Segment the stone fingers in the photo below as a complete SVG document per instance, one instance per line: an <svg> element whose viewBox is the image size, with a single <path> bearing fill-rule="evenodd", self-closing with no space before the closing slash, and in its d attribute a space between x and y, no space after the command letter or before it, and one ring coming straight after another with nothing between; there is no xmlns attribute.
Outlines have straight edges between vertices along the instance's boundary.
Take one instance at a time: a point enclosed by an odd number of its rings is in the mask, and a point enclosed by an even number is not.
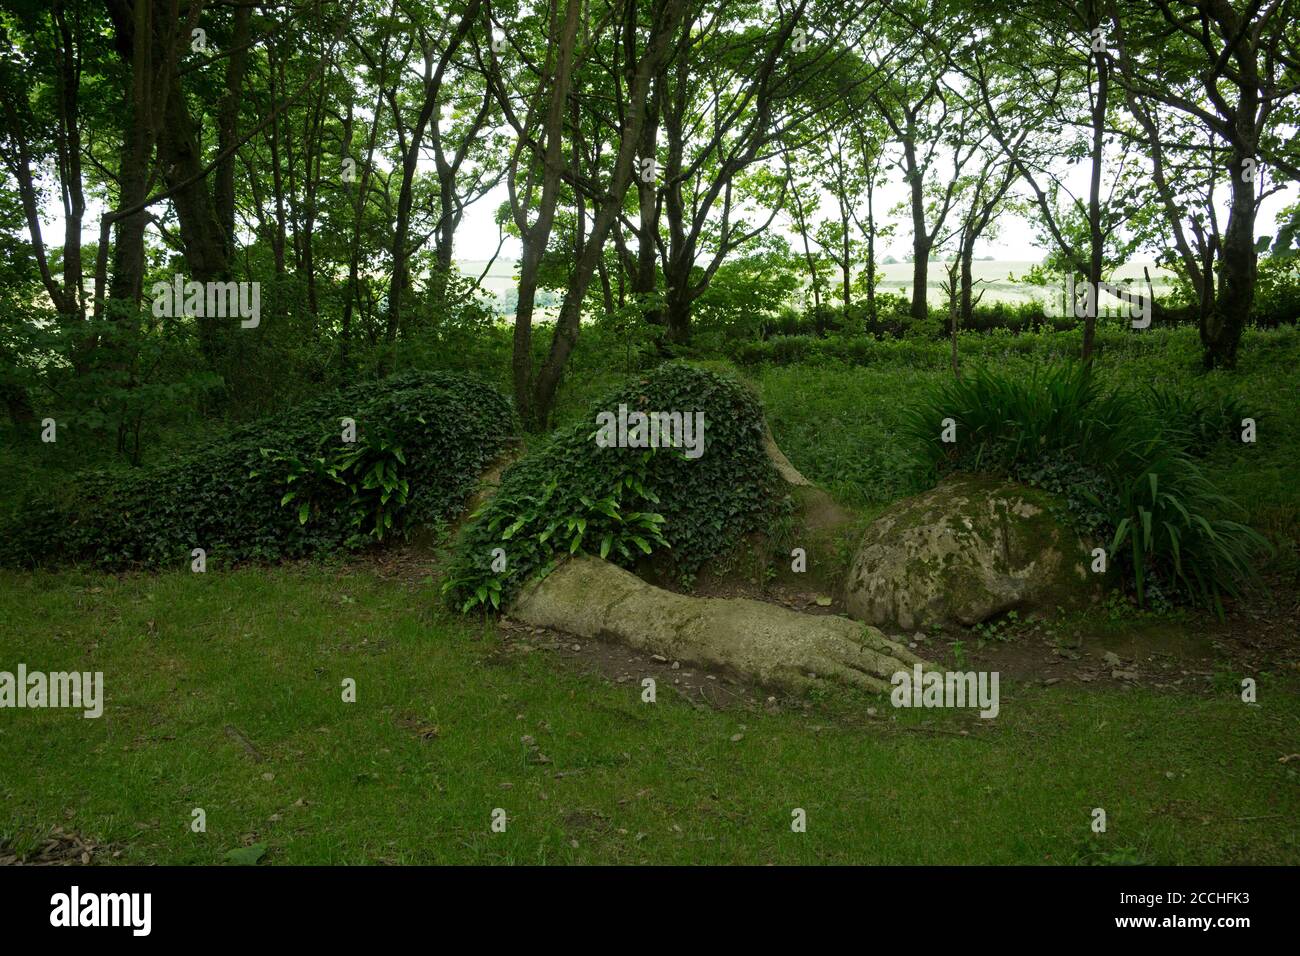
<svg viewBox="0 0 1300 956"><path fill-rule="evenodd" d="M842 660L823 658L814 662L815 672L820 677L834 678L840 682L876 693L888 692L888 685L877 677L863 670L850 658Z"/></svg>
<svg viewBox="0 0 1300 956"><path fill-rule="evenodd" d="M895 659L908 667L918 663L924 666L926 662L900 643L889 640L877 629L869 627L865 629L861 639L864 646L874 651L880 652L889 657Z"/></svg>

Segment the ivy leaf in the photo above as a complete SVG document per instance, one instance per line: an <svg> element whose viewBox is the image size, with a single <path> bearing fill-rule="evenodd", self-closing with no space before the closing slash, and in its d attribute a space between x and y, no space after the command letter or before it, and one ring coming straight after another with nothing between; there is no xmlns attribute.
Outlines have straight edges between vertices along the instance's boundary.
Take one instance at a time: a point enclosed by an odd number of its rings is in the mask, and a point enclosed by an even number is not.
<svg viewBox="0 0 1300 956"><path fill-rule="evenodd" d="M225 860L233 865L250 866L256 865L266 853L268 849L267 844L257 843L250 846L236 848L228 851L224 856Z"/></svg>

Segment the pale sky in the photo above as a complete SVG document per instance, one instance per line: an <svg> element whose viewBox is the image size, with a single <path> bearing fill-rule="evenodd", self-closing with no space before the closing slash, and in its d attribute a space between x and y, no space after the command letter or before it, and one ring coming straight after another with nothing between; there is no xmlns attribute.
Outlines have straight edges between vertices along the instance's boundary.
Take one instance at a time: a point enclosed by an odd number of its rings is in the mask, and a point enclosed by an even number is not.
<svg viewBox="0 0 1300 956"><path fill-rule="evenodd" d="M502 183L467 210L456 236L456 261L463 262L487 260L498 246L498 229L493 217L498 206L507 199L506 187ZM977 247L976 256L991 256L1000 261L1040 261L1047 251L1036 244L1036 225L1022 217L1004 213L997 221L998 233L995 239L982 239ZM902 216L890 216L888 211L908 199L908 190L898 171L891 166L888 174L893 178L877 189L874 201L879 225L895 224L894 235L877 242L878 258L892 256L901 262L911 251L911 223L905 211ZM1297 201L1297 187L1293 184L1263 200L1256 225L1256 236L1275 234L1277 217L1282 209ZM63 231L63 215L54 190L46 190L53 200L41 213L46 244L60 243ZM102 204L88 196L83 242L97 242ZM1072 168L1065 180L1066 186L1079 195L1087 195L1088 164L1081 163ZM802 245L793 229L790 215L782 213L773 221L772 229L786 237L795 253L801 251ZM517 261L520 254L519 241L508 236L501 252L501 260ZM835 204L830 194L822 195L821 213L814 220L834 214ZM1221 190L1220 223L1227 222L1227 190ZM430 172L433 166L432 159L421 159L420 172ZM1145 252L1136 262L1150 262L1150 254Z"/></svg>
<svg viewBox="0 0 1300 956"><path fill-rule="evenodd" d="M456 238L456 259L461 262L487 260L497 247L498 230L493 218L495 210L509 197L503 183L466 211ZM1040 261L1048 250L1036 244L1036 223L1016 215L1004 214L997 219L998 233L995 239L980 239L975 255L1010 261ZM909 199L909 191L898 170L889 167L892 180L876 190L874 202L878 224L895 224L894 234L886 240L878 240L877 254L880 259L890 255L901 261L911 253L911 216L888 216L889 211ZM1275 235L1277 217L1282 209L1297 201L1298 189L1292 184L1285 189L1264 199L1256 223L1256 235ZM1066 187L1077 195L1086 197L1089 173L1088 164L1077 164L1064 179ZM786 238L797 253L802 247L788 214L781 213L771 227ZM501 258L517 261L521 253L518 240L508 236L501 252ZM829 193L823 193L820 219L835 214L835 201ZM1227 190L1221 190L1220 224L1227 222ZM420 170L432 169L431 161L421 161ZM1151 262L1149 252L1135 261ZM1027 193L1027 187L1020 183L1019 188Z"/></svg>

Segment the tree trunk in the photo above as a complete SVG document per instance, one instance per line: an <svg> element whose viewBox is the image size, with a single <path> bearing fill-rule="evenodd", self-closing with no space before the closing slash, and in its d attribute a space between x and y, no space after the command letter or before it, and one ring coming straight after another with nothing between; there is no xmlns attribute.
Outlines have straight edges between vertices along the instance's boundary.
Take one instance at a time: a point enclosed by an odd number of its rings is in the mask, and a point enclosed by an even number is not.
<svg viewBox="0 0 1300 956"><path fill-rule="evenodd" d="M666 315L669 341L675 344L685 344L689 341L690 335L691 302L688 292L675 287L668 291ZM681 285L685 285L686 279L681 279Z"/></svg>
<svg viewBox="0 0 1300 956"><path fill-rule="evenodd" d="M526 428L534 428L534 416L531 341L531 326L536 294L539 267L546 240L542 237L539 242L526 233L521 238L522 251L513 339L512 364L512 375L516 409L520 419Z"/></svg>
<svg viewBox="0 0 1300 956"><path fill-rule="evenodd" d="M286 270L286 254L287 236L285 187L279 147L280 135L280 117L271 122L268 142L271 158L272 182L275 204L275 228L271 238L275 275L282 278ZM275 46L268 48L268 82L272 101L277 100L277 60Z"/></svg>
<svg viewBox="0 0 1300 956"><path fill-rule="evenodd" d="M230 246L220 218L219 205L203 172L205 167L201 146L178 73L173 70L161 94L166 97L165 119L157 130L157 160L169 188L185 183L171 195L170 201L176 213L186 262L192 280L202 282L227 280L230 276ZM209 363L215 363L224 352L230 329L226 319L204 315L196 318L200 350ZM148 32L135 31L134 42L156 52L149 62L154 66L163 59L161 39L174 27L161 3L154 10L152 29Z"/></svg>
<svg viewBox="0 0 1300 956"><path fill-rule="evenodd" d="M78 47L81 37L80 30L75 41L66 21L63 0L56 0L52 5L52 14L60 39L60 44L56 51L59 69L57 90L60 131L58 139L60 178L64 199L65 228L63 258L63 291L65 298L65 317L79 325L85 322L86 312L83 279L82 229L86 205L82 172L79 97L80 71Z"/></svg>
<svg viewBox="0 0 1300 956"><path fill-rule="evenodd" d="M866 277L867 287L866 291L867 301L867 321L875 323L876 317L875 294L876 274L875 239L874 206L874 168L868 170L867 197L867 215L868 219Z"/></svg>
<svg viewBox="0 0 1300 956"><path fill-rule="evenodd" d="M925 220L924 183L916 158L915 141L909 136L903 139L905 165L910 188L910 205L913 224L913 287L910 314L914 321L925 320L928 316L927 296L928 290L928 261L934 238L927 233Z"/></svg>
<svg viewBox="0 0 1300 956"><path fill-rule="evenodd" d="M388 293L388 313L384 336L386 348L379 365L381 374L386 374L392 365L391 349L395 342L400 324L403 293L408 286L409 273L407 259L407 247L413 201L413 182L419 155L419 144L423 137L423 126L418 124L411 134L412 140L402 161L401 180L391 249L393 264Z"/></svg>
<svg viewBox="0 0 1300 956"><path fill-rule="evenodd" d="M922 321L928 318L927 292L928 288L928 262L932 245L931 240L922 233L914 236L913 247L913 288L910 312L911 318L916 321Z"/></svg>
<svg viewBox="0 0 1300 956"><path fill-rule="evenodd" d="M686 225L686 202L683 195L683 169L686 137L683 116L688 101L689 75L685 58L681 58L673 66L676 72L672 90L664 92L663 103L665 109L664 124L667 146L663 210L668 232L668 253L663 266L665 286L667 337L671 343L684 344L690 340L690 310L688 301L683 301L682 295L687 288L694 259L694 249Z"/></svg>
<svg viewBox="0 0 1300 956"><path fill-rule="evenodd" d="M116 225L112 251L112 264L108 295L110 301L134 304L139 303L144 269L144 236L148 216L142 211L119 220ZM122 145L119 169L119 207L129 207L145 199L148 175L148 160L142 153L144 146L140 140L148 135L133 118Z"/></svg>
<svg viewBox="0 0 1300 956"><path fill-rule="evenodd" d="M413 182L425 135L430 123L440 123L441 91L445 70L477 20L482 0L470 0L435 68L430 53L426 53L423 95L423 101L402 158L402 174L392 248L393 272L390 283L385 342L390 347L381 358L380 371L387 372L391 367L392 358L391 347L396 339L401 319L402 294L410 287L410 276L407 261L407 250L413 201ZM401 122L395 98L393 104L394 121Z"/></svg>
<svg viewBox="0 0 1300 956"><path fill-rule="evenodd" d="M562 175L562 139L565 105L572 82L572 73L581 3L577 0L565 0L564 19L560 22L556 0L551 1L551 30L555 59L553 67L548 63L541 82L550 84L546 113L542 127L545 142L542 159L540 198L536 205L536 220L528 226L527 215L531 208L532 177L529 173L530 192L521 202L515 194L514 168L507 173L513 214L520 230L522 250L512 353L512 376L516 409L524 428L535 431L544 426L535 404L532 350L532 322L541 261L551 233Z"/></svg>
<svg viewBox="0 0 1300 956"><path fill-rule="evenodd" d="M1100 305L1101 285L1103 265L1104 239L1101 220L1101 182L1109 84L1108 62L1104 51L1098 51L1094 56L1097 73L1096 91L1093 98L1092 121L1091 173L1088 211L1090 252L1087 277L1091 306L1084 318L1082 360L1089 363L1093 356L1097 315ZM1090 27L1096 27L1098 22L1094 17L1090 22Z"/></svg>
<svg viewBox="0 0 1300 956"><path fill-rule="evenodd" d="M348 278L345 289L340 334L340 365L345 381L349 381L353 319L354 309L359 297L359 268L366 203L383 107L383 93L381 89L375 99L364 162L355 185L356 193L353 202L353 226L349 246ZM347 146L350 152L351 144L351 103L349 103ZM387 65L387 46L379 73L381 86Z"/></svg>
<svg viewBox="0 0 1300 956"><path fill-rule="evenodd" d="M437 172L440 214L435 230L435 274L433 278L432 301L441 304L446 304L447 291L453 266L454 236L460 218L455 212L455 170L449 166Z"/></svg>
<svg viewBox="0 0 1300 956"><path fill-rule="evenodd" d="M975 241L975 237L971 236L961 243L960 254L960 285L958 317L962 325L970 328L973 318L973 257ZM956 332L954 328L954 358L955 352Z"/></svg>
<svg viewBox="0 0 1300 956"><path fill-rule="evenodd" d="M1252 307L1257 273L1257 257L1254 244L1255 184L1243 176L1243 163L1251 156L1247 150L1234 149L1232 155L1231 183L1232 189L1231 206L1221 248L1219 288L1212 307L1204 314L1200 330L1206 368L1235 368L1238 344Z"/></svg>
<svg viewBox="0 0 1300 956"><path fill-rule="evenodd" d="M171 202L177 214L185 256L191 279L199 282L224 281L230 277L226 235L217 215L206 180L197 176L203 167L202 157L186 102L178 79L174 78L168 91L167 118L158 136L158 156L168 186L194 179L172 195ZM205 314L197 318L198 338L201 352L210 364L215 364L225 352L230 332L228 320Z"/></svg>
<svg viewBox="0 0 1300 956"><path fill-rule="evenodd" d="M839 167L839 189L837 197L840 213L841 235L841 254L840 263L842 270L842 284L844 307L846 318L851 304L851 286L852 268L850 234L851 221L846 201L843 174L843 160L841 151Z"/></svg>
<svg viewBox="0 0 1300 956"><path fill-rule="evenodd" d="M656 241L659 225L657 197L657 183L653 176L648 183L643 176L637 175L639 225L636 267L632 283L632 292L643 300L654 293L656 286ZM656 158L659 121L659 98L663 80L661 73L656 79L655 88L648 102L646 122L642 132L638 155L641 160ZM665 322L662 308L646 308L645 318L650 324L661 325Z"/></svg>
<svg viewBox="0 0 1300 956"><path fill-rule="evenodd" d="M950 358L952 370L955 377L960 378L958 339L958 333L963 309L968 301L969 290L966 284L966 277L965 260L963 256L962 263L962 276L959 288L953 288L953 269L949 270L949 284Z"/></svg>
<svg viewBox="0 0 1300 956"><path fill-rule="evenodd" d="M132 87L126 104L129 114L120 151L118 208L132 207L147 197L152 126L150 85L153 69L151 27L148 7L143 3L130 11L135 21L117 22L116 40L119 53L130 60L132 71ZM117 221L112 251L112 268L107 299L133 309L140 299L144 267L144 233L148 217L143 210ZM118 315L110 315L110 319L120 319Z"/></svg>
<svg viewBox="0 0 1300 956"><path fill-rule="evenodd" d="M218 110L218 150L223 151L237 139L239 111L247 60L247 47L250 38L251 6L237 6L233 12L232 46L225 79L225 90ZM235 176L236 156L233 152L215 167L214 203L217 217L226 241L228 258L234 256L235 242Z"/></svg>

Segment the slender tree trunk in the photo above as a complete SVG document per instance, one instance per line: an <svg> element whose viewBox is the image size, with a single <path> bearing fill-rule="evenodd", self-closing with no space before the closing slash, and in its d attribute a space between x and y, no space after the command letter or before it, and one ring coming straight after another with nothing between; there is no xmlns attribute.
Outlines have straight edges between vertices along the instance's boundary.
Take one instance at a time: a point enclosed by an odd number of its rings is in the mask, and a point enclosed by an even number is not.
<svg viewBox="0 0 1300 956"><path fill-rule="evenodd" d="M514 216L520 229L522 250L512 353L512 375L516 409L525 428L539 431L544 425L544 416L538 416L532 357L532 321L541 260L551 233L562 175L562 137L565 106L571 84L581 0L566 0L562 25L558 15L557 0L552 0L551 21L552 46L556 53L554 64L543 76L541 82L550 84L547 109L542 128L545 140L542 164L540 197L536 207L536 218L530 226L526 222L531 191L522 203L516 198L514 170L508 174Z"/></svg>
<svg viewBox="0 0 1300 956"><path fill-rule="evenodd" d="M402 164L401 178L392 244L393 269L388 290L388 315L385 331L385 343L391 347L397 336L401 319L402 297L409 284L409 272L407 252L413 197L413 182L419 156L419 144L423 137L424 127L418 126L412 132ZM386 355L381 361L381 371L386 372L391 366L391 357Z"/></svg>
<svg viewBox="0 0 1300 956"><path fill-rule="evenodd" d="M804 257L811 284L814 302L813 316L817 333L821 335L822 321L822 309L819 271L811 247L809 235L809 226L802 199L796 184L791 192L795 222L802 244ZM786 173L790 181L794 184L795 174L787 156Z"/></svg>
<svg viewBox="0 0 1300 956"><path fill-rule="evenodd" d="M1242 174L1243 165L1252 155L1245 148L1234 148L1232 155L1231 178L1231 207L1221 246L1219 288L1212 307L1204 313L1201 328L1201 339L1204 350L1204 363L1207 368L1235 368L1238 344L1252 308L1257 274L1257 256L1254 243L1254 223L1256 211L1255 182Z"/></svg>
<svg viewBox="0 0 1300 956"><path fill-rule="evenodd" d="M533 405L532 318L535 305L537 278L545 242L534 241L526 235L521 240L522 249L512 350L512 375L516 409L521 421L528 427L533 427L534 417Z"/></svg>
<svg viewBox="0 0 1300 956"><path fill-rule="evenodd" d="M631 184L638 147L641 143L651 84L667 54L670 37L681 15L681 3L670 0L662 7L656 7L656 23L651 29L649 42L643 55L637 59L635 51L635 33L630 24L624 46L625 56L637 63L629 88L627 112L608 189L594 212L590 234L585 237L570 278L547 359L537 375L533 412L535 422L545 425L549 420L562 374L579 335L582 305L609 233L622 208L625 196ZM579 230L581 235L583 215L580 207Z"/></svg>
<svg viewBox="0 0 1300 956"><path fill-rule="evenodd" d="M608 267L602 257L597 266L599 278L601 285L602 298L606 315L613 314L615 310L614 296Z"/></svg>
<svg viewBox="0 0 1300 956"><path fill-rule="evenodd" d="M962 325L970 328L973 318L973 259L975 240L975 236L972 235L964 238L960 245L960 288L958 317ZM954 357L956 331L954 326Z"/></svg>
<svg viewBox="0 0 1300 956"><path fill-rule="evenodd" d="M913 236L913 290L909 316L916 321L923 321L928 318L928 272L929 258L932 246L930 238L923 233Z"/></svg>
<svg viewBox="0 0 1300 956"><path fill-rule="evenodd" d="M910 314L913 321L922 321L928 317L928 261L934 238L927 232L925 218L924 185L922 176L918 166L914 139L910 135L903 138L905 165L910 188L910 205L913 224L913 287Z"/></svg>
<svg viewBox="0 0 1300 956"><path fill-rule="evenodd" d="M426 53L422 104L405 150L402 162L402 174L392 248L393 270L389 288L388 317L385 330L385 341L388 346L379 367L383 373L390 369L392 360L391 347L395 342L401 322L401 310L403 295L411 286L407 254L414 193L414 178L424 139L430 123L440 123L439 112L442 106L441 91L445 70L477 20L482 0L470 0L435 67L431 53ZM397 117L397 106L394 102L394 116ZM450 256L450 242L447 247Z"/></svg>
<svg viewBox="0 0 1300 956"><path fill-rule="evenodd" d="M318 199L322 153L321 133L326 87L325 69L322 69L319 90L304 137L304 182L303 271L306 279L308 310L315 326L315 318L318 314L318 286L315 268L314 229L318 212Z"/></svg>
<svg viewBox="0 0 1300 956"><path fill-rule="evenodd" d="M665 108L664 127L667 144L663 210L668 232L668 253L664 262L667 338L671 343L684 344L689 341L691 331L689 289L690 275L694 260L694 246L689 237L686 222L686 202L683 195L683 169L685 150L684 114L689 100L689 70L686 58L680 58L673 66L675 73L672 90L666 92L662 100Z"/></svg>
<svg viewBox="0 0 1300 956"><path fill-rule="evenodd" d="M112 252L112 264L108 295L111 301L136 304L140 301L145 258L144 251L144 234L147 223L147 215L143 211L120 219L116 224ZM145 199L148 177L148 158L142 155L143 145L140 140L148 136L132 118L120 151L118 207L128 207Z"/></svg>
<svg viewBox="0 0 1300 956"><path fill-rule="evenodd" d="M271 238L275 273L277 277L283 277L286 270L286 254L287 236L285 187L279 146L281 120L277 117L271 124L268 140L271 157L272 182L275 204L275 228ZM271 47L268 51L268 79L272 101L278 100L276 76L277 78L278 64L275 48Z"/></svg>
<svg viewBox="0 0 1300 956"><path fill-rule="evenodd" d="M129 115L120 151L118 208L131 207L145 199L148 186L152 135L151 116L153 65L150 11L146 3L141 2L131 12L135 18L129 30L119 23L118 36L119 51L127 50L132 69L132 87L127 104ZM111 302L122 303L124 308L132 308L140 302L144 269L144 234L148 217L142 211L119 220L116 225L112 253L112 268L107 297Z"/></svg>
<svg viewBox="0 0 1300 956"><path fill-rule="evenodd" d="M436 273L433 279L433 301L440 303L446 302L448 285L453 266L454 236L459 220L459 215L454 211L456 200L454 170L449 167L445 170L439 170L438 181L440 215L435 231L435 241Z"/></svg>
<svg viewBox="0 0 1300 956"><path fill-rule="evenodd" d="M221 152L237 139L240 107L247 61L247 47L251 32L250 24L252 8L248 6L237 6L233 12L232 49L227 65L225 88L218 112L218 147ZM214 202L218 219L226 242L228 259L234 256L235 244L235 178L236 156L233 152L215 167Z"/></svg>
<svg viewBox="0 0 1300 956"><path fill-rule="evenodd" d="M949 267L948 278L950 334L950 362L955 377L960 378L958 343L958 332L962 311L962 299L969 291L965 286L964 257L962 263L963 277L959 288L957 281L957 263Z"/></svg>
<svg viewBox="0 0 1300 956"><path fill-rule="evenodd" d="M659 227L657 196L657 182L653 176L647 181L638 168L637 182L639 227L636 265L632 280L632 293L643 298L654 294L657 280L656 257L656 239ZM657 160L657 140L659 125L659 98L663 83L663 75L656 78L655 88L647 106L647 120L643 129L637 157L643 161L647 159ZM654 325L662 325L664 321L663 309L656 307L645 310L646 321Z"/></svg>
<svg viewBox="0 0 1300 956"><path fill-rule="evenodd" d="M218 218L206 180L198 177L173 194L170 200L177 214L186 260L192 279L199 282L226 281L230 276L226 234ZM168 92L167 118L158 137L158 154L168 186L195 178L203 167L203 160L179 80L174 77ZM215 364L225 352L230 332L228 320L204 314L197 319L200 350L209 363Z"/></svg>
<svg viewBox="0 0 1300 956"><path fill-rule="evenodd" d="M52 5L52 14L61 42L56 51L59 69L57 94L60 128L58 143L60 179L65 219L63 258L63 292L65 299L64 313L68 320L83 324L86 316L83 276L82 231L86 206L82 173L79 97L80 89L80 68L79 39L75 40L64 16L64 0L56 0Z"/></svg>
<svg viewBox="0 0 1300 956"><path fill-rule="evenodd" d="M1091 362L1093 356L1097 316L1099 310L1103 267L1104 239L1101 217L1101 187L1104 141L1109 90L1109 68L1105 52L1100 50L1093 56L1097 72L1097 81L1093 99L1092 122L1091 172L1088 211L1089 239L1088 294L1091 305L1084 318L1082 361ZM1094 28L1099 21L1094 18L1089 23Z"/></svg>
<svg viewBox="0 0 1300 956"><path fill-rule="evenodd" d="M840 215L841 233L841 255L840 262L842 270L842 286L845 314L846 318L851 304L851 288L852 262L850 248L850 229L851 225L845 192L843 158L841 150L839 161L839 179L837 197Z"/></svg>
<svg viewBox="0 0 1300 956"><path fill-rule="evenodd" d="M868 173L867 192L867 215L868 219L866 277L867 287L866 291L867 301L867 320L874 323L876 319L875 290L876 280L875 234L874 211L874 169L869 169Z"/></svg>

